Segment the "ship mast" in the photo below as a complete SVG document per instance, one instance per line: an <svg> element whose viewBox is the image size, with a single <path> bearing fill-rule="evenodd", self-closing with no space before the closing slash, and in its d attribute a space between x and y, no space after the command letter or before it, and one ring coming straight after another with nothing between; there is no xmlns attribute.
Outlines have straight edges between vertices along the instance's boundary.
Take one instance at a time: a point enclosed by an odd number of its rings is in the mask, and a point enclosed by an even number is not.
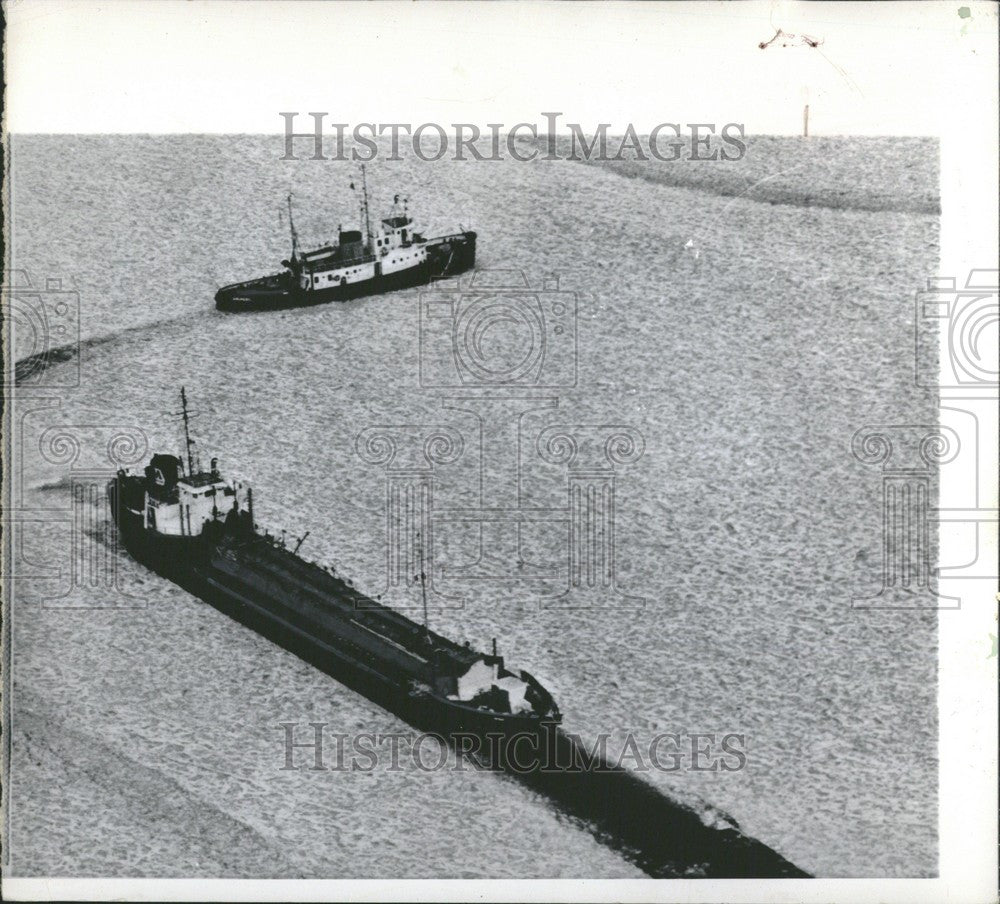
<svg viewBox="0 0 1000 904"><path fill-rule="evenodd" d="M181 413L183 420L188 468L188 476L192 476L194 472L193 462L191 449L193 442L190 437L189 430L189 415L187 406L186 393L183 385L181 388L182 412Z"/></svg>
<svg viewBox="0 0 1000 904"><path fill-rule="evenodd" d="M370 243L371 233L367 190L366 171L366 167L364 163L361 164L363 198L363 208L365 224L365 244L369 253L371 252Z"/></svg>
<svg viewBox="0 0 1000 904"><path fill-rule="evenodd" d="M420 567L419 578L421 586L423 611L423 625L425 637L429 636L428 619L428 613L426 589L426 577L424 568L425 554L421 536L418 532L417 537L418 554L420 561Z"/></svg>
<svg viewBox="0 0 1000 904"><path fill-rule="evenodd" d="M292 242L292 260L295 261L298 255L298 238L294 223L292 209L292 195L290 191L287 197L287 201L289 216L289 220Z"/></svg>
<svg viewBox="0 0 1000 904"><path fill-rule="evenodd" d="M424 566L425 558L422 534L418 531L416 536L417 550L420 561L420 569L419 578L421 587L423 610L423 630L425 642L430 646L431 639L428 624L428 608L426 590L426 576ZM431 651L429 658L429 664L432 684L436 683L436 651Z"/></svg>
<svg viewBox="0 0 1000 904"><path fill-rule="evenodd" d="M421 582L423 606L423 624L425 635L429 635L427 608L426 583L426 577L422 569L420 576Z"/></svg>

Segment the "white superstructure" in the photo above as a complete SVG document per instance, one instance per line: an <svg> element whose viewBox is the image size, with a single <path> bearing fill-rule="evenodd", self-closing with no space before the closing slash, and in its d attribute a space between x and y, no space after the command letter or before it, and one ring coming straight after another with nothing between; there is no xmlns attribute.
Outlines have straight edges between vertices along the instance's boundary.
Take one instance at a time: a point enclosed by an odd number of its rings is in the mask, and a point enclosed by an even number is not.
<svg viewBox="0 0 1000 904"><path fill-rule="evenodd" d="M180 477L172 487L164 487L163 495L147 491L145 500L144 521L145 528L166 536L193 537L202 533L206 524L224 518L233 510L245 510L247 506L247 492L242 482L223 479L216 470L211 473Z"/></svg>

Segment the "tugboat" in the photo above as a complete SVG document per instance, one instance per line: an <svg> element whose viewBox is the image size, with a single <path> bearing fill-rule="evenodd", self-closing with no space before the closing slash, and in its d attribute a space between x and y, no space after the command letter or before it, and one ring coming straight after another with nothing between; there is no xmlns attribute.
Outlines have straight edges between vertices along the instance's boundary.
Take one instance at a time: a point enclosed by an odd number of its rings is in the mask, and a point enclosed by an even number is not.
<svg viewBox="0 0 1000 904"><path fill-rule="evenodd" d="M272 310L344 300L427 284L431 279L454 276L474 267L477 233L465 230L433 238L426 238L416 230L406 202L396 195L392 209L375 231L371 230L366 173L363 163L361 169L362 190L360 212L364 230L338 230L338 241L312 251L300 251L293 217L291 193L287 199L292 245L291 258L282 262L283 272L224 286L215 295L216 308L228 312Z"/></svg>
<svg viewBox="0 0 1000 904"><path fill-rule="evenodd" d="M508 670L493 641L493 654L483 654L427 629L422 551L420 580L424 599L423 625L360 593L333 571L298 557L301 540L291 549L254 526L252 489L243 482L224 478L214 457L207 472L196 467L189 433L187 398L182 387L181 402L187 452L187 469L179 456L156 453L141 474L122 470L108 484L109 499L122 543L135 559L205 600L229 616L279 644L423 730L498 738L551 733L562 719L552 695L528 672Z"/></svg>

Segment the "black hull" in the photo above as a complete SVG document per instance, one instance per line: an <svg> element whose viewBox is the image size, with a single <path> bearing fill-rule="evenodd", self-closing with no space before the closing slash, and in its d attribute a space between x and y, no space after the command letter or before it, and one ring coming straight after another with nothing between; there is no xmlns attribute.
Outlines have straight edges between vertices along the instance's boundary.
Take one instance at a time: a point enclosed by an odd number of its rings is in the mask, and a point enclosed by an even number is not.
<svg viewBox="0 0 1000 904"><path fill-rule="evenodd" d="M373 279L344 283L320 289L306 290L300 287L290 272L223 287L215 295L216 309L231 313L260 312L311 306L333 302L341 302L426 285L434 279L456 276L474 267L476 250L476 233L466 232L427 243L427 260L418 266L388 274L378 273Z"/></svg>
<svg viewBox="0 0 1000 904"><path fill-rule="evenodd" d="M445 741L454 744L458 736L469 735L484 740L490 735L510 739L518 735L536 735L544 729L538 722L469 712L463 708L454 707L432 695L413 695L409 689L362 661L348 649L323 642L229 588L214 581L205 569L196 569L172 577L176 583L242 625L265 637L407 723L419 731L440 735Z"/></svg>
<svg viewBox="0 0 1000 904"><path fill-rule="evenodd" d="M453 743L456 735L472 735L481 741L475 745L463 740L466 749L498 752L489 764L503 769L506 764L506 742L498 745L497 738L538 737L560 721L558 715L550 719L527 714L505 714L477 708L427 692L415 691L406 674L328 630L322 634L308 619L277 598L242 585L212 563L218 548L211 540L181 537L165 538L144 529L139 518L126 509L116 516L121 543L136 560L209 604L232 619L282 647L392 713L420 731L438 734ZM536 764L519 756L518 764L531 768ZM117 511L114 484L111 493L112 511Z"/></svg>

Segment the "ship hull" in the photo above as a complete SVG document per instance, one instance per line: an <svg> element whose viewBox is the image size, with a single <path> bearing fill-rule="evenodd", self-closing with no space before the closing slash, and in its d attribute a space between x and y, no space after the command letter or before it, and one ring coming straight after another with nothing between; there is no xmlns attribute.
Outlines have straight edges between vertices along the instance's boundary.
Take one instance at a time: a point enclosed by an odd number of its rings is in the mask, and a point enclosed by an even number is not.
<svg viewBox="0 0 1000 904"><path fill-rule="evenodd" d="M320 639L308 630L281 616L267 606L255 602L232 587L221 583L206 568L196 568L172 579L185 589L243 626L266 638L407 723L419 731L438 735L451 744L460 736L471 736L481 741L477 749L487 752L493 749L497 754L487 757L489 765L506 769L510 764L509 747L519 737L543 738L559 724L555 721L540 721L466 710L428 694L414 694L392 674L387 674L349 646Z"/></svg>
<svg viewBox="0 0 1000 904"><path fill-rule="evenodd" d="M315 289L303 289L295 281L291 273L285 273L223 287L215 294L216 309L231 313L256 312L278 310L344 301L425 285L434 279L452 277L475 266L476 232L462 232L426 243L427 257L419 265L390 273L381 273L381 267L373 278Z"/></svg>
<svg viewBox="0 0 1000 904"><path fill-rule="evenodd" d="M430 692L416 679L425 678L418 664L408 668L406 655L388 647L380 649L377 640L363 646L350 636L342 620L317 618L315 608L303 607L301 586L284 594L253 580L254 562L240 563L251 575L249 580L219 566L220 556L231 555L240 547L223 538L163 537L145 529L133 512L118 509L114 482L109 490L122 544L134 559L207 603L235 621L274 642L423 732L434 733L456 746L481 752L480 760L495 768L511 768L510 751L516 745L514 766L520 771L533 768L531 761L525 762L525 751L544 751L559 721L559 716L540 718L536 715L501 713L464 704ZM385 608L359 595L350 604ZM396 614L394 627L411 622ZM338 601L330 599L331 611L337 607ZM288 559L291 553L273 552Z"/></svg>

